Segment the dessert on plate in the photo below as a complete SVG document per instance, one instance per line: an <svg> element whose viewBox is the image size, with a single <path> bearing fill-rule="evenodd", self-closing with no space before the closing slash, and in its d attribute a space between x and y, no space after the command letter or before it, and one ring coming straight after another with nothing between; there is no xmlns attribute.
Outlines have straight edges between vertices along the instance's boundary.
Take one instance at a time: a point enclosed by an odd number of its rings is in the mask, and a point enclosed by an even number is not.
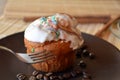
<svg viewBox="0 0 120 80"><path fill-rule="evenodd" d="M73 17L67 14L61 13L57 13L57 14L50 16L46 17L42 17L32 22L26 29L24 35L24 40L25 46L27 49L27 53L30 54L28 53L40 52L44 50L50 51L55 57L40 63L31 64L36 70L38 70L46 72L55 72L62 71L66 69L71 67L74 63L76 58L74 50L80 48L84 41L81 35L81 32L76 28L77 24L78 24L76 19Z"/></svg>

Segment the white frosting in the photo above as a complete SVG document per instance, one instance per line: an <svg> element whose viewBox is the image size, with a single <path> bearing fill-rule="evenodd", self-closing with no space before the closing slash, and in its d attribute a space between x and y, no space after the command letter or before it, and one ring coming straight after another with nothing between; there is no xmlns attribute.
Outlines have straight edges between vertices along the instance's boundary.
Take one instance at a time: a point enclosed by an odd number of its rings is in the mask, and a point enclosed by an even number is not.
<svg viewBox="0 0 120 80"><path fill-rule="evenodd" d="M70 18L68 15L64 14L58 14L54 15L55 19L57 19L55 25L53 25L53 27L51 27L51 26L48 21L48 24L46 20L46 22L43 21L42 23L41 18L36 20L29 25L26 29L24 35L24 37L28 40L33 42L37 42L44 43L46 41L52 41L52 40L56 41L60 39L66 40L64 41L66 42L71 41L71 43L70 47L74 49L76 49L82 45L83 41L82 37L81 36L81 32L78 30L77 30L76 26L77 24L75 19L74 18ZM58 21L60 23L59 21L63 20L63 18L66 23L66 26L69 21L69 27L75 32L79 35L80 35L80 38L77 38L79 37L73 34L68 33L65 31L58 28L57 30L53 28L55 26L57 26ZM48 17L51 19L52 16ZM47 18L46 18L47 20L49 19Z"/></svg>

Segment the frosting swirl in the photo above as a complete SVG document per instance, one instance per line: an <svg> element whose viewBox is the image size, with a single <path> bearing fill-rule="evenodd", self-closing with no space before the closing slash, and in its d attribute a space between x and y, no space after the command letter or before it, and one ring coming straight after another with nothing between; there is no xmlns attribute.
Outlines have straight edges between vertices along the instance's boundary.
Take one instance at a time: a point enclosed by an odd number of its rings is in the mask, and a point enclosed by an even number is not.
<svg viewBox="0 0 120 80"><path fill-rule="evenodd" d="M81 38L81 33L78 29L77 31L76 25L77 27L77 22L74 17L72 17L66 14L60 14L58 13L52 16L46 17L42 17L38 19L33 22L26 28L24 36L27 40L34 42L38 42L43 43L46 41L52 41L52 40L56 41L60 39L65 41L66 42L70 41L71 43L70 47L74 49L76 49L82 45L83 41L82 36ZM70 30L74 33L75 33L75 34L73 34L64 30L64 28ZM76 34L77 34L78 35L74 35ZM61 27L63 28L60 28Z"/></svg>

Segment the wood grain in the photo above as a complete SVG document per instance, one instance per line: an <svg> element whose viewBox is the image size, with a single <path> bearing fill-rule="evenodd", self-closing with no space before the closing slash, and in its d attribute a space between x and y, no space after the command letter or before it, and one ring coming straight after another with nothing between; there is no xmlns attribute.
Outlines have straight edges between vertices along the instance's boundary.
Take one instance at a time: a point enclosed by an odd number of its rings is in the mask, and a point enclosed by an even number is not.
<svg viewBox="0 0 120 80"><path fill-rule="evenodd" d="M51 15L57 13L68 13L74 16L78 16L83 15L81 16L88 15L119 15L120 13L120 1L118 0L91 0L93 1L89 0L68 0L70 1L66 0L51 0L53 1L49 0L7 0L7 4L4 12L4 15L8 17L18 17L33 16L31 17L38 16L44 16Z"/></svg>

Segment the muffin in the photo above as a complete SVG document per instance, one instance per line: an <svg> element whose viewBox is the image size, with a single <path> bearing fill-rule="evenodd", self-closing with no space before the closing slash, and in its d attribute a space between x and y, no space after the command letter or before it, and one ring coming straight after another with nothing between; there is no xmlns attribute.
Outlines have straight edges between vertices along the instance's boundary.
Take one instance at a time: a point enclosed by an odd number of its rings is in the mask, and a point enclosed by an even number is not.
<svg viewBox="0 0 120 80"><path fill-rule="evenodd" d="M27 50L27 54L31 54L36 52L40 52L44 50L51 52L55 57L52 58L43 62L32 64L33 67L37 70L43 71L46 72L57 72L62 71L68 68L72 67L76 59L75 53L74 51L79 48L80 48L84 41L81 35L81 32L76 28L77 24L77 20L73 17L67 14L61 13L57 13L57 14L50 16L46 17L42 17L32 22L26 29L24 35L24 40L25 46Z"/></svg>

